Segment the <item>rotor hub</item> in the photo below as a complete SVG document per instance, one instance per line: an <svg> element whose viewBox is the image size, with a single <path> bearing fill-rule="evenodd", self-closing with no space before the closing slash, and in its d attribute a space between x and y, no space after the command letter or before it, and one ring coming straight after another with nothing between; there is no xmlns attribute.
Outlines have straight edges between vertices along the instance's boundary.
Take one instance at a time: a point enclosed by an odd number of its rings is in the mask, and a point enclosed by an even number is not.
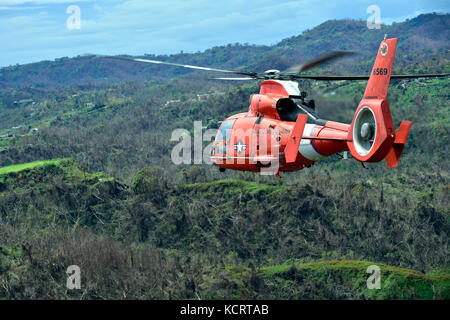
<svg viewBox="0 0 450 320"><path fill-rule="evenodd" d="M361 138L367 141L371 140L373 137L374 132L374 128L373 124L369 123L370 122L366 122L361 125L361 126L360 132Z"/></svg>

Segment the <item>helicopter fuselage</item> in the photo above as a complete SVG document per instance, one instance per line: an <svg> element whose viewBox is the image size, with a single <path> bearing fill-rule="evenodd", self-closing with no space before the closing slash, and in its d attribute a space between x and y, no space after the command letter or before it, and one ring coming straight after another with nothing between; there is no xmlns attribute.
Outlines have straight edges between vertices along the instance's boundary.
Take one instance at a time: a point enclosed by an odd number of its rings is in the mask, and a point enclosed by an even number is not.
<svg viewBox="0 0 450 320"><path fill-rule="evenodd" d="M234 115L223 121L213 145L211 159L214 165L228 169L258 172L265 168L273 167L278 171L295 171L311 166L314 162L336 153L348 150L346 142L350 125L336 122L328 121L323 125L312 123L306 123L302 132L301 142L298 147L298 153L294 162L287 162L285 156L285 150L296 121L287 121L282 119L293 110L281 110L279 106L286 102L282 100L301 96L297 83L292 81L269 80L262 82L260 92L251 96L250 105L248 112Z"/></svg>
<svg viewBox="0 0 450 320"><path fill-rule="evenodd" d="M306 75L300 74L323 64L354 53L350 51L332 51L290 68L282 72L272 69L263 73L229 70L183 64L172 62L120 56L104 58L172 66L198 70L226 73L240 76L213 78L218 80L235 81L262 80L259 94L252 95L248 112L232 116L222 122L211 151L211 162L222 170L227 169L250 171L265 171L278 175L280 171L293 171L302 169L323 158L339 152L348 150L352 157L359 162L378 162L385 159L389 168L397 168L413 122L403 120L396 132L393 122L387 97L390 79L401 79L429 77L446 77L450 74L391 75L398 38L387 39L386 35L380 44L374 65L369 76L338 76ZM307 79L321 81L368 80L365 92L353 117L351 124L346 124L320 119L315 112L315 104L313 100L307 100L305 92L300 92L297 81Z"/></svg>

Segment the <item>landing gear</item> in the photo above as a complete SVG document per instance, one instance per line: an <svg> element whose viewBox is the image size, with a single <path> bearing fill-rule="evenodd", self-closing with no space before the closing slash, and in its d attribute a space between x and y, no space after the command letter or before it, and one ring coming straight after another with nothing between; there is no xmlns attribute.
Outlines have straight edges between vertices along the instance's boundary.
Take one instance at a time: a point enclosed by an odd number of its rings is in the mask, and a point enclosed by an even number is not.
<svg viewBox="0 0 450 320"><path fill-rule="evenodd" d="M219 169L220 172L225 172L226 169L221 167Z"/></svg>

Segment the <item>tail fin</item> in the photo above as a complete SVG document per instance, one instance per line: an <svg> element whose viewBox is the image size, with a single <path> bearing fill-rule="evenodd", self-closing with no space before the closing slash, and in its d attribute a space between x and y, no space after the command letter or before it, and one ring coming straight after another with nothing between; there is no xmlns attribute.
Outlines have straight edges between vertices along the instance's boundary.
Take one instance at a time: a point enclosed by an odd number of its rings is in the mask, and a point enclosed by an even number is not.
<svg viewBox="0 0 450 320"><path fill-rule="evenodd" d="M381 42L375 62L368 82L366 88L363 99L377 99L384 100L386 99L393 65L397 41L397 37L392 39L386 39Z"/></svg>
<svg viewBox="0 0 450 320"><path fill-rule="evenodd" d="M353 157L359 161L364 162L376 162L380 161L386 157L392 148L395 140L395 131L390 110L389 105L386 99L390 80L396 48L397 38L385 39L381 42L373 68L363 97L356 111L347 136L347 145ZM390 165L395 166L396 159L392 153L388 162ZM397 156L400 157L401 153L400 151Z"/></svg>

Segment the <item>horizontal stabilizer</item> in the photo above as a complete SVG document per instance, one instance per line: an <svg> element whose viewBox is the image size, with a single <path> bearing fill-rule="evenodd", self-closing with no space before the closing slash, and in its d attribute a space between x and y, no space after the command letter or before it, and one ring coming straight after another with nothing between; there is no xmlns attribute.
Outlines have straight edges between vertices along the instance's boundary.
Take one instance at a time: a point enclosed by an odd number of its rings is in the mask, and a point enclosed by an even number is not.
<svg viewBox="0 0 450 320"><path fill-rule="evenodd" d="M403 120L400 125L397 131L396 137L393 145L386 157L386 160L388 168L394 168L398 167L399 161L401 157L403 150L407 140L412 123L411 121L407 121Z"/></svg>

